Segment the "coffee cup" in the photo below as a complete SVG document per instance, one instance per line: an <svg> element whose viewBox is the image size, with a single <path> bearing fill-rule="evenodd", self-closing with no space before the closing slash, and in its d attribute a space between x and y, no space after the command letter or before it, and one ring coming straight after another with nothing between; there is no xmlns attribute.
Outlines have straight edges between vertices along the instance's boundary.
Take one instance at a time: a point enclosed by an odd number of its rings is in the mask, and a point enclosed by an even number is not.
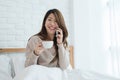
<svg viewBox="0 0 120 80"><path fill-rule="evenodd" d="M43 47L46 48L51 48L53 45L53 41L42 41Z"/></svg>

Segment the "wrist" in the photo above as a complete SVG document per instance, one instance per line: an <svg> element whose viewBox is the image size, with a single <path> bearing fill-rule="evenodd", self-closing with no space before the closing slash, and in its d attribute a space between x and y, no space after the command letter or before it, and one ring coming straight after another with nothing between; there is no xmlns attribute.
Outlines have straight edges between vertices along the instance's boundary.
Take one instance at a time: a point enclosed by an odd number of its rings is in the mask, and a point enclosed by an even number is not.
<svg viewBox="0 0 120 80"><path fill-rule="evenodd" d="M35 51L34 49L33 53L37 56L39 55L35 52Z"/></svg>
<svg viewBox="0 0 120 80"><path fill-rule="evenodd" d="M56 44L59 44L57 45L64 44L62 42Z"/></svg>
<svg viewBox="0 0 120 80"><path fill-rule="evenodd" d="M62 46L64 44L62 43L57 43L58 46Z"/></svg>

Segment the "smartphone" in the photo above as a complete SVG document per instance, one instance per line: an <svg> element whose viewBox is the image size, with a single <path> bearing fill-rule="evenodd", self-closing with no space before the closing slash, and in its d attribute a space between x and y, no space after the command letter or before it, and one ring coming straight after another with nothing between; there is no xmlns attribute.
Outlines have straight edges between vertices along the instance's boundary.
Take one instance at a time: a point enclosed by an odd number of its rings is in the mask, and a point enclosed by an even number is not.
<svg viewBox="0 0 120 80"><path fill-rule="evenodd" d="M58 31L56 31L56 36L55 34L56 38L58 35Z"/></svg>
<svg viewBox="0 0 120 80"><path fill-rule="evenodd" d="M60 32L56 31L55 35L56 35L57 38L58 34L60 34Z"/></svg>

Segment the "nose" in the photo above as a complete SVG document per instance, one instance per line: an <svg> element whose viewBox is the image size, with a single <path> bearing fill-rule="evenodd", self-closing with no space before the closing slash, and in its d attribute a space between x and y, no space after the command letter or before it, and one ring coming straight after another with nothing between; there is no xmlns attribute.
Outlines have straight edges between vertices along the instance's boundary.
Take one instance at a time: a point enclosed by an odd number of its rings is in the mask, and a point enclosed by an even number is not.
<svg viewBox="0 0 120 80"><path fill-rule="evenodd" d="M55 23L56 22L51 22L51 26L52 24L54 27Z"/></svg>
<svg viewBox="0 0 120 80"><path fill-rule="evenodd" d="M57 28L58 27L56 22L51 22L51 26L55 28Z"/></svg>

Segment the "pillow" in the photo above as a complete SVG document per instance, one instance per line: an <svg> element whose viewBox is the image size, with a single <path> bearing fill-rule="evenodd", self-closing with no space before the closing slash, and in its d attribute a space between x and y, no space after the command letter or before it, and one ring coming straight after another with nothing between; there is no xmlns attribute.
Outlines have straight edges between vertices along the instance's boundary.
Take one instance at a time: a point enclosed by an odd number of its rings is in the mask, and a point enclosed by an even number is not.
<svg viewBox="0 0 120 80"><path fill-rule="evenodd" d="M12 59L6 55L0 55L0 76L1 80L12 80L12 79L15 75L14 69L12 61Z"/></svg>
<svg viewBox="0 0 120 80"><path fill-rule="evenodd" d="M25 60L26 58L25 53L12 53L7 55L11 58L14 65L15 75L16 75L22 71L25 67L24 68Z"/></svg>

